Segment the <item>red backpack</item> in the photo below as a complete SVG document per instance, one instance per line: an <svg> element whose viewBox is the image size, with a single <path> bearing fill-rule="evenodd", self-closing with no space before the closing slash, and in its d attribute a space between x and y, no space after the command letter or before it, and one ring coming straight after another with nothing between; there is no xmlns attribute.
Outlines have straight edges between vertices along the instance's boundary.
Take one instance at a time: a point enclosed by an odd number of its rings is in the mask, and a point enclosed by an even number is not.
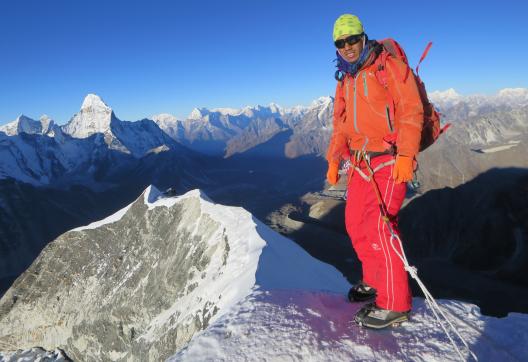
<svg viewBox="0 0 528 362"><path fill-rule="evenodd" d="M420 152L424 150L434 143L442 133L446 131L450 124L447 124L441 127L440 122L440 115L436 110L433 104L429 101L425 85L420 78L418 74L420 64L425 58L432 45L431 41L424 51L416 68L416 73L408 66L406 74L396 74L404 83L410 75L415 81L417 85L423 106L424 114L424 119L421 137L420 148ZM388 89L387 76L385 69L387 57L392 56L399 59L408 65L408 59L402 47L393 39L389 38L377 41L383 46L384 50L376 60L377 67L376 76L379 82L383 85L386 90L390 121L394 122L394 100Z"/></svg>

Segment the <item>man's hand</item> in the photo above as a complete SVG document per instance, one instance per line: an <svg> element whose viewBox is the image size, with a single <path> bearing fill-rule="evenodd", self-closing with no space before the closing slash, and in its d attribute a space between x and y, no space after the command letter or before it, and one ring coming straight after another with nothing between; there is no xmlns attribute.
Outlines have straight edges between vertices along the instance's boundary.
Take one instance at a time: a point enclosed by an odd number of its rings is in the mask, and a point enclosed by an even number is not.
<svg viewBox="0 0 528 362"><path fill-rule="evenodd" d="M339 162L329 162L328 169L326 177L329 184L334 185L338 183L339 177L338 170L339 172Z"/></svg>
<svg viewBox="0 0 528 362"><path fill-rule="evenodd" d="M413 178L414 167L413 162L414 158L402 155L397 155L396 160L393 171L393 178L397 184L399 183L411 181Z"/></svg>

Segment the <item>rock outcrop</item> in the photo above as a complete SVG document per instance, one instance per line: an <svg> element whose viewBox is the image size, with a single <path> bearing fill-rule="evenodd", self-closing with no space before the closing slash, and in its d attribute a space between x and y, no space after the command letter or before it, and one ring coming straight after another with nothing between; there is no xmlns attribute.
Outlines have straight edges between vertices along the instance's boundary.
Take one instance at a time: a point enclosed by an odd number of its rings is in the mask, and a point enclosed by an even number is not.
<svg viewBox="0 0 528 362"><path fill-rule="evenodd" d="M258 257L264 242L238 223L252 221L252 216L243 209L218 206L205 200L197 190L177 198L160 198L159 192L151 187L132 204L104 220L67 232L48 245L27 271L20 276L0 301L0 350L28 349L38 345L50 351L61 347L72 360L92 361L109 360L161 360L169 356L190 340L195 333L204 329L221 309L245 296L254 284ZM231 287L236 279L236 288Z"/></svg>

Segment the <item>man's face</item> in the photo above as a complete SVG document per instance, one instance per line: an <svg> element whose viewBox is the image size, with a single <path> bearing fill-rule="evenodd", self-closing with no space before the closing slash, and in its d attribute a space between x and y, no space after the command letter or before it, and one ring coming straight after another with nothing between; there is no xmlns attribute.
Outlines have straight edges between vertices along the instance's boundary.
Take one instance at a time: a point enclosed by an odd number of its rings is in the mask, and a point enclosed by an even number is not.
<svg viewBox="0 0 528 362"><path fill-rule="evenodd" d="M352 63L356 62L359 58L364 46L363 45L363 35L361 39L354 44L350 46L349 42L344 41L344 48L338 48L339 54L348 62ZM344 40L350 37L350 35L344 35L340 37L339 36L338 40Z"/></svg>

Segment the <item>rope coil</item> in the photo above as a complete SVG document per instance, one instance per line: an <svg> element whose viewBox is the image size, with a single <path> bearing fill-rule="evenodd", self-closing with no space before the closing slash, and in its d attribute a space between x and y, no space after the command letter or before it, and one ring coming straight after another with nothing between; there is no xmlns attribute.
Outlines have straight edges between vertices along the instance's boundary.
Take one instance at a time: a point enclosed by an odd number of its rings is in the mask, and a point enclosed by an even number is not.
<svg viewBox="0 0 528 362"><path fill-rule="evenodd" d="M471 350L468 344L449 319L446 314L440 307L432 295L418 276L416 267L409 264L405 254L401 240L398 235L396 235L389 222L387 222L391 235L390 242L394 251L400 258L404 264L404 268L417 283L425 296L426 303L433 313L436 319L449 339L462 361L466 361L460 349L455 342L439 315L440 314L447 323L450 328L459 338L475 361L479 361L477 357ZM398 240L402 254L400 254L394 245L393 241L394 239Z"/></svg>

